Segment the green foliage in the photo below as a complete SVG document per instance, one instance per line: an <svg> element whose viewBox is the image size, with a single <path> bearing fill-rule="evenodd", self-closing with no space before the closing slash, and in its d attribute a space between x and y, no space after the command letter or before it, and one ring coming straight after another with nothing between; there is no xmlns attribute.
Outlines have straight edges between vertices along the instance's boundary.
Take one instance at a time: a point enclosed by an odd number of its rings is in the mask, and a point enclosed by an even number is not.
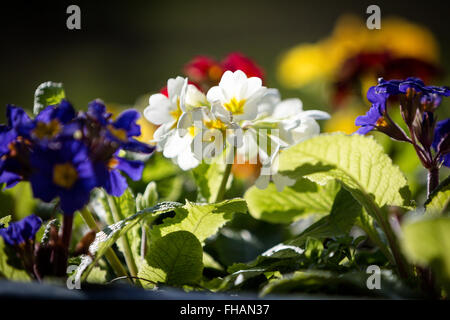
<svg viewBox="0 0 450 320"><path fill-rule="evenodd" d="M348 136L341 134L322 134L290 148L280 155L280 172L293 178L305 177L319 184L323 184L332 179L339 180L366 209L371 214L376 215L376 211L385 205L404 206L411 206L407 181L397 166L393 165L391 160L384 152L381 146L372 138L359 135Z"/></svg>
<svg viewBox="0 0 450 320"><path fill-rule="evenodd" d="M187 231L174 231L156 240L151 246L145 264L143 264L138 274L139 277L156 283L163 283L174 286L191 285L198 284L202 275L203 265L202 260L203 252L201 244L195 235ZM143 282L144 286L149 286L148 282Z"/></svg>
<svg viewBox="0 0 450 320"><path fill-rule="evenodd" d="M172 232L183 230L193 233L199 240L202 243L209 237L213 235L228 221L230 221L235 213L246 213L247 209L246 202L242 199L231 199L215 204L210 204L194 203L187 201L186 205L175 209L176 215L172 218L168 218L164 219L163 223L155 226L151 231L151 236L153 240L164 236Z"/></svg>
<svg viewBox="0 0 450 320"><path fill-rule="evenodd" d="M43 83L38 86L35 92L33 113L36 115L46 107L50 105L54 105L60 103L60 101L66 97L64 89L62 83L57 83L49 81Z"/></svg>
<svg viewBox="0 0 450 320"><path fill-rule="evenodd" d="M426 208L426 212L430 214L442 214L446 213L446 214L450 213L450 175L434 190L425 204Z"/></svg>
<svg viewBox="0 0 450 320"><path fill-rule="evenodd" d="M9 261L10 257L6 250L6 245L2 237L0 237L0 278L4 277L5 278L14 281L30 281L31 279L27 272L24 270L18 269L10 264Z"/></svg>
<svg viewBox="0 0 450 320"><path fill-rule="evenodd" d="M303 246L308 238L311 237L318 239L322 239L347 235L355 224L358 218L362 213L361 205L355 200L349 192L342 188L338 193L335 199L329 215L324 217L309 227L297 237L287 242L288 245Z"/></svg>
<svg viewBox="0 0 450 320"><path fill-rule="evenodd" d="M198 191L198 201L204 201L210 203L214 202L217 196L223 175L225 171L226 164L219 163L213 160L211 164L202 163L194 169L192 171L195 180L197 185Z"/></svg>
<svg viewBox="0 0 450 320"><path fill-rule="evenodd" d="M0 203L2 204L0 207L0 216L12 215L14 218L14 220L19 220L33 213L36 206L37 202L33 197L30 183L23 181L16 185L14 188L3 190L0 193Z"/></svg>
<svg viewBox="0 0 450 320"><path fill-rule="evenodd" d="M11 220L11 216L9 215L7 216L6 216L2 218L0 218L0 228L7 228L9 224L9 223Z"/></svg>
<svg viewBox="0 0 450 320"><path fill-rule="evenodd" d="M92 269L95 264L116 241L140 221L148 217L159 215L166 212L172 211L176 208L183 205L175 202L164 202L149 208L145 209L125 219L111 225L103 229L101 232L97 233L95 240L91 245L89 249L91 255L84 255L80 265L77 270L77 279L83 275L82 279L84 280Z"/></svg>
<svg viewBox="0 0 450 320"><path fill-rule="evenodd" d="M402 227L403 232L402 243L404 251L409 259L413 262L423 266L430 266L438 278L445 286L448 294L450 291L450 218L446 216L444 217L435 217L430 217L404 224Z"/></svg>
<svg viewBox="0 0 450 320"><path fill-rule="evenodd" d="M291 187L285 187L282 192L278 192L274 184L270 183L266 189L261 190L254 186L245 193L244 197L248 205L250 214L255 218L274 223L289 223L312 214L321 215L329 214L334 199L339 189L340 185L334 181L331 181L325 185L321 186L307 179L301 178Z"/></svg>

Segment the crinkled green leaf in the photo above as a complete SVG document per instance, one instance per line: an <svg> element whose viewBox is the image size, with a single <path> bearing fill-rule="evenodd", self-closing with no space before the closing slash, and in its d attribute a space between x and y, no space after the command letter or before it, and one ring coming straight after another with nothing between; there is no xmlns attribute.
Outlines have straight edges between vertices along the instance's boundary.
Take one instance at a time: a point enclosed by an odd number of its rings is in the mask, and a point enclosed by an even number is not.
<svg viewBox="0 0 450 320"><path fill-rule="evenodd" d="M434 270L437 277L446 287L449 293L450 287L450 217L434 217L408 223L405 223L402 227L403 232L402 245L407 257L414 263L424 266L429 266Z"/></svg>
<svg viewBox="0 0 450 320"><path fill-rule="evenodd" d="M9 224L9 223L11 220L11 215L10 215L0 218L0 228L7 228Z"/></svg>
<svg viewBox="0 0 450 320"><path fill-rule="evenodd" d="M344 187L352 194L371 216L375 218L379 223L386 224L385 205L411 207L410 192L405 178L397 166L393 165L391 160L381 147L373 138L359 135L346 135L339 133L337 134L323 134L298 144L288 149L280 155L280 172L292 178L305 177L319 184L323 184L333 179L340 181Z"/></svg>
<svg viewBox="0 0 450 320"><path fill-rule="evenodd" d="M175 208L176 215L172 218L165 218L162 224L154 226L151 232L152 239L156 239L172 232L183 230L191 232L203 243L205 239L215 234L224 224L232 219L235 213L247 213L247 208L245 200L237 198L214 204L195 203L187 201L183 207Z"/></svg>
<svg viewBox="0 0 450 320"><path fill-rule="evenodd" d="M46 107L50 105L54 105L60 103L60 101L66 97L64 89L62 83L58 83L49 81L43 83L39 85L35 92L33 113L36 115Z"/></svg>
<svg viewBox="0 0 450 320"><path fill-rule="evenodd" d="M105 228L100 232L97 233L94 241L91 245L89 249L91 256L87 255L84 255L81 263L77 270L76 275L78 280L83 274L83 281L87 277L89 273L99 259L105 254L106 250L112 246L119 238L125 234L140 221L150 216L155 216L167 212L175 210L177 208L182 206L182 204L174 202L164 202L149 208L145 209L125 219L111 225Z"/></svg>
<svg viewBox="0 0 450 320"><path fill-rule="evenodd" d="M202 258L203 252L201 244L195 235L187 231L176 231L166 235L153 242L150 248L149 253L146 258L146 263L142 265L138 275L141 278L149 280L158 283L163 283L176 286L197 284L201 279L203 268ZM142 281L144 286L148 286L147 282Z"/></svg>
<svg viewBox="0 0 450 320"><path fill-rule="evenodd" d="M434 214L441 214L450 212L450 175L437 187L435 191L434 190L425 204L427 213Z"/></svg>
<svg viewBox="0 0 450 320"><path fill-rule="evenodd" d="M300 218L304 218L311 214L323 215L329 214L335 197L340 187L339 183L335 181L331 181L324 186L321 186L307 179L300 178L293 187L285 187L282 192L278 192L274 184L270 183L266 189L262 190L254 186L245 193L244 197L247 202L250 214L255 218L267 221L273 223L290 223Z"/></svg>
<svg viewBox="0 0 450 320"><path fill-rule="evenodd" d="M8 263L8 255L5 251L5 247L6 245L2 237L0 237L0 278L2 277L15 281L30 281L31 279L27 272L25 270L21 270L16 268L12 266Z"/></svg>
<svg viewBox="0 0 450 320"><path fill-rule="evenodd" d="M350 230L355 224L362 211L362 207L347 190L341 189L336 196L332 206L330 215L324 217L309 227L294 239L286 242L286 244L302 247L308 238L311 237L318 239L322 239L346 235L350 232Z"/></svg>
<svg viewBox="0 0 450 320"><path fill-rule="evenodd" d="M332 179L337 179L361 202L369 207L375 204L380 208L386 205L405 206L410 206L410 194L406 179L397 166L393 165L391 160L381 147L373 138L359 135L329 134L323 134L298 144L288 149L280 155L280 172L293 178L305 177L320 184L324 183Z"/></svg>

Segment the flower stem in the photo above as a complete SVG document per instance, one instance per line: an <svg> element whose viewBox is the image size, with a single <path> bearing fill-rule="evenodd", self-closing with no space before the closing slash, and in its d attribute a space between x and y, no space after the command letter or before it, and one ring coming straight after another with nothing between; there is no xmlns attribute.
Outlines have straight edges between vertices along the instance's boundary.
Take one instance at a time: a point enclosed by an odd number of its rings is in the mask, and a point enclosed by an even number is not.
<svg viewBox="0 0 450 320"><path fill-rule="evenodd" d="M430 197L431 194L436 188L439 184L439 168L437 167L433 167L429 169L428 174L428 181L427 186L428 188L427 193L427 197Z"/></svg>
<svg viewBox="0 0 450 320"><path fill-rule="evenodd" d="M136 264L132 253L130 244L126 235L124 235L118 240L121 241L123 252L125 259L127 265L130 272L131 276L136 277L138 272ZM112 215L115 223L119 222L121 220L120 217L118 210L120 210L116 205L113 198L109 196L107 196L106 195L108 204L111 210Z"/></svg>
<svg viewBox="0 0 450 320"><path fill-rule="evenodd" d="M67 252L68 252L70 244L72 232L73 222L73 215L64 215L63 219L61 240L64 247Z"/></svg>
<svg viewBox="0 0 450 320"><path fill-rule="evenodd" d="M105 254L106 259L107 259L117 276L121 277L124 276L128 276L127 272L123 266L112 248L108 248ZM91 229L97 231L95 232L100 232L100 230L97 224L96 223L94 218L91 213L87 208L88 207L84 207L80 212L85 222L88 226ZM131 279L130 282L132 282Z"/></svg>
<svg viewBox="0 0 450 320"><path fill-rule="evenodd" d="M233 163L226 165L225 170L223 174L222 179L218 192L214 201L214 203L216 203L223 200L226 190L226 186L230 176Z"/></svg>

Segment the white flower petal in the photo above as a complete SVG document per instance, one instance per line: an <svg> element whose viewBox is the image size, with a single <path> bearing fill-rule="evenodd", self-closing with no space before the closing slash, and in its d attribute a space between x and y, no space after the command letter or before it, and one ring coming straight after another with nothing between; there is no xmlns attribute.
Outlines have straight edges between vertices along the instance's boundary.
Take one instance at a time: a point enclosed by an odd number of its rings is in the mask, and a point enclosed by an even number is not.
<svg viewBox="0 0 450 320"><path fill-rule="evenodd" d="M149 99L149 106L145 108L144 113L144 117L149 121L157 125L163 124L172 121L173 119L170 114L170 107L171 103L169 99L164 95L159 93L152 95Z"/></svg>

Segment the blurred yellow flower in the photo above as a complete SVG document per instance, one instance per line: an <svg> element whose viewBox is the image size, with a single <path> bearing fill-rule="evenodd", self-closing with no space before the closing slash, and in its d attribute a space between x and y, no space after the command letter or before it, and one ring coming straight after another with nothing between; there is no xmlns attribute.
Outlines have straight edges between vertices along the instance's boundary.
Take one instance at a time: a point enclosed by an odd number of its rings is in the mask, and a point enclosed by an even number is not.
<svg viewBox="0 0 450 320"><path fill-rule="evenodd" d="M353 108L350 108L343 110L344 109L334 112L332 118L324 124L324 132L342 132L348 134L352 134L359 128L355 126L355 118L360 115L364 113L364 111L358 110Z"/></svg>
<svg viewBox="0 0 450 320"><path fill-rule="evenodd" d="M434 63L438 62L438 45L433 35L428 29L400 18L391 18L383 19L381 30L371 30L367 29L363 20L353 15L346 15L339 19L333 31L331 36L313 44L304 44L298 45L284 53L279 61L278 76L282 85L288 88L297 88L315 80L331 78L343 63L349 58L361 52L388 52L395 58L415 58L427 62Z"/></svg>

